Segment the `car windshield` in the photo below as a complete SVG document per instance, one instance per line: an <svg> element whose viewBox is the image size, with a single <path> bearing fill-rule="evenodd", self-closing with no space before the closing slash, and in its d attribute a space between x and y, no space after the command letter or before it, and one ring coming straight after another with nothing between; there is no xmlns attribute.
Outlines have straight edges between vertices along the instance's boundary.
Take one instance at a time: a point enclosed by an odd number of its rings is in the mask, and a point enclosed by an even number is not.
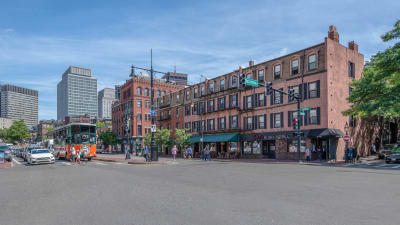
<svg viewBox="0 0 400 225"><path fill-rule="evenodd" d="M38 146L31 146L27 148L29 152L29 150L31 150L35 149L39 149L42 147Z"/></svg>
<svg viewBox="0 0 400 225"><path fill-rule="evenodd" d="M9 147L5 145L1 145L0 148L0 150L4 150L2 151L7 150L9 149Z"/></svg>
<svg viewBox="0 0 400 225"><path fill-rule="evenodd" d="M47 150L32 150L32 152L30 153L35 154L48 153L50 152Z"/></svg>

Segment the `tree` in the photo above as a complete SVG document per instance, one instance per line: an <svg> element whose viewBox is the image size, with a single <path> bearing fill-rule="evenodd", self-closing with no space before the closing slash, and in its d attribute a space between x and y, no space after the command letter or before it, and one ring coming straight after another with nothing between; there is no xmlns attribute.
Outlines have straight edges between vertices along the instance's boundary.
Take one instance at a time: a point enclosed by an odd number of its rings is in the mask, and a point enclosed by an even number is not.
<svg viewBox="0 0 400 225"><path fill-rule="evenodd" d="M0 129L0 139L4 141L7 139L7 129Z"/></svg>
<svg viewBox="0 0 400 225"><path fill-rule="evenodd" d="M376 121L381 131L380 134L381 146L383 143L383 134L384 124L390 120L398 120L400 116L400 43L395 43L395 45L371 57L370 62L366 63L363 76L358 80L353 81L351 84L353 90L348 99L351 104L351 108L342 113L357 118L367 119ZM400 38L400 20L395 23L395 28L392 30L381 36L381 37L384 42Z"/></svg>
<svg viewBox="0 0 400 225"><path fill-rule="evenodd" d="M100 121L96 123L96 128L100 128L107 127L110 125L104 122L100 122Z"/></svg>
<svg viewBox="0 0 400 225"><path fill-rule="evenodd" d="M6 140L13 143L20 143L25 139L30 137L28 128L25 124L23 120L18 120L20 121L15 121L9 129L7 129L6 134Z"/></svg>
<svg viewBox="0 0 400 225"><path fill-rule="evenodd" d="M175 142L177 146L181 149L182 149L190 145L189 139L190 139L192 135L190 134L186 134L186 130L184 129L180 129L176 128L175 131L175 135L176 137Z"/></svg>
<svg viewBox="0 0 400 225"><path fill-rule="evenodd" d="M164 146L169 146L171 144L170 137L170 130L166 129L160 129L156 131L154 135L154 139L157 145L160 146L161 146L161 150L165 149L164 148Z"/></svg>
<svg viewBox="0 0 400 225"><path fill-rule="evenodd" d="M146 144L149 148L151 144L151 133L147 133L145 136L144 140L145 146Z"/></svg>
<svg viewBox="0 0 400 225"><path fill-rule="evenodd" d="M48 127L44 129L47 130L47 133L45 137L43 138L48 139L49 139L49 133L53 131L54 131L54 127Z"/></svg>
<svg viewBox="0 0 400 225"><path fill-rule="evenodd" d="M99 139L102 141L103 145L105 145L107 147L110 145L114 145L118 144L118 141L116 135L112 132L104 132L106 133L102 133L99 135Z"/></svg>

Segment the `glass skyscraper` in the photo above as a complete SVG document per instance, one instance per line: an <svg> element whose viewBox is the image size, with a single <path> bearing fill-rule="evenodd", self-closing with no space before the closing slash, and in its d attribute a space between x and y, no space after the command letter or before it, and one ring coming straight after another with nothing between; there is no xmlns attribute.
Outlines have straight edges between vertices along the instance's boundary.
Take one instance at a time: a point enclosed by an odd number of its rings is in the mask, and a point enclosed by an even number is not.
<svg viewBox="0 0 400 225"><path fill-rule="evenodd" d="M98 117L97 85L97 79L91 76L91 70L89 69L82 68L71 66L64 72L62 76L62 80L58 83L57 88L57 120L64 120L66 116L71 116L88 115L91 117Z"/></svg>

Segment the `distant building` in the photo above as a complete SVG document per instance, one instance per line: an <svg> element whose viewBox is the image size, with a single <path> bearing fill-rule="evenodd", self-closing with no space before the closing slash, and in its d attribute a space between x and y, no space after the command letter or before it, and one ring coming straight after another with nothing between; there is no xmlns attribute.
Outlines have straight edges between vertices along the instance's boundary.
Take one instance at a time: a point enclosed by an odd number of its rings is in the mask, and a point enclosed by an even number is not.
<svg viewBox="0 0 400 225"><path fill-rule="evenodd" d="M115 85L115 97L117 100L121 100L121 85Z"/></svg>
<svg viewBox="0 0 400 225"><path fill-rule="evenodd" d="M110 119L111 121L112 113L112 105L115 100L116 102L115 95L115 90L111 88L105 88L99 92L98 95L98 115L99 119Z"/></svg>
<svg viewBox="0 0 400 225"><path fill-rule="evenodd" d="M0 117L7 118L13 120L23 120L27 126L32 126L37 125L38 121L38 91L20 87L6 84L7 85L0 85Z"/></svg>
<svg viewBox="0 0 400 225"><path fill-rule="evenodd" d="M13 122L11 119L5 118L0 118L0 129L6 129L10 128Z"/></svg>
<svg viewBox="0 0 400 225"><path fill-rule="evenodd" d="M71 66L64 72L62 76L62 80L58 83L57 88L57 120L64 120L65 117L70 116L78 116L87 114L91 117L97 117L98 115L97 85L97 79L91 76L91 70L89 69L82 68Z"/></svg>
<svg viewBox="0 0 400 225"><path fill-rule="evenodd" d="M52 120L42 120L44 121L40 121L38 125L38 137L41 141L42 140L49 138L48 135L49 131L53 128L54 128L55 124L56 121Z"/></svg>
<svg viewBox="0 0 400 225"><path fill-rule="evenodd" d="M162 77L162 79L165 79L170 82L174 82L179 85L187 85L188 76L187 74L172 72L168 72L167 74Z"/></svg>

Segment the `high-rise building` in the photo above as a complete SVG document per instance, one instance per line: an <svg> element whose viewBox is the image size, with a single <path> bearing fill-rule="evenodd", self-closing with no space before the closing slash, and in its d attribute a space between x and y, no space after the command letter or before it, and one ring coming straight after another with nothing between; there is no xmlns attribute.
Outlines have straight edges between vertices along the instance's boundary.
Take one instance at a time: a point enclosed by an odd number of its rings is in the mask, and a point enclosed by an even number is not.
<svg viewBox="0 0 400 225"><path fill-rule="evenodd" d="M64 120L66 116L71 116L88 115L91 117L98 117L97 84L97 79L91 76L91 70L89 69L82 68L71 66L64 72L62 76L62 80L58 83L57 88L57 120Z"/></svg>
<svg viewBox="0 0 400 225"><path fill-rule="evenodd" d="M112 115L112 105L115 100L116 102L115 95L115 90L111 88L105 88L99 92L98 95L98 115L100 119L111 119Z"/></svg>
<svg viewBox="0 0 400 225"><path fill-rule="evenodd" d="M170 82L174 82L179 85L187 85L188 75L186 74L174 72L169 72L163 76L162 79L165 79Z"/></svg>
<svg viewBox="0 0 400 225"><path fill-rule="evenodd" d="M0 85L0 117L7 118L13 120L23 120L27 126L33 126L38 124L38 91L6 84L7 85Z"/></svg>

